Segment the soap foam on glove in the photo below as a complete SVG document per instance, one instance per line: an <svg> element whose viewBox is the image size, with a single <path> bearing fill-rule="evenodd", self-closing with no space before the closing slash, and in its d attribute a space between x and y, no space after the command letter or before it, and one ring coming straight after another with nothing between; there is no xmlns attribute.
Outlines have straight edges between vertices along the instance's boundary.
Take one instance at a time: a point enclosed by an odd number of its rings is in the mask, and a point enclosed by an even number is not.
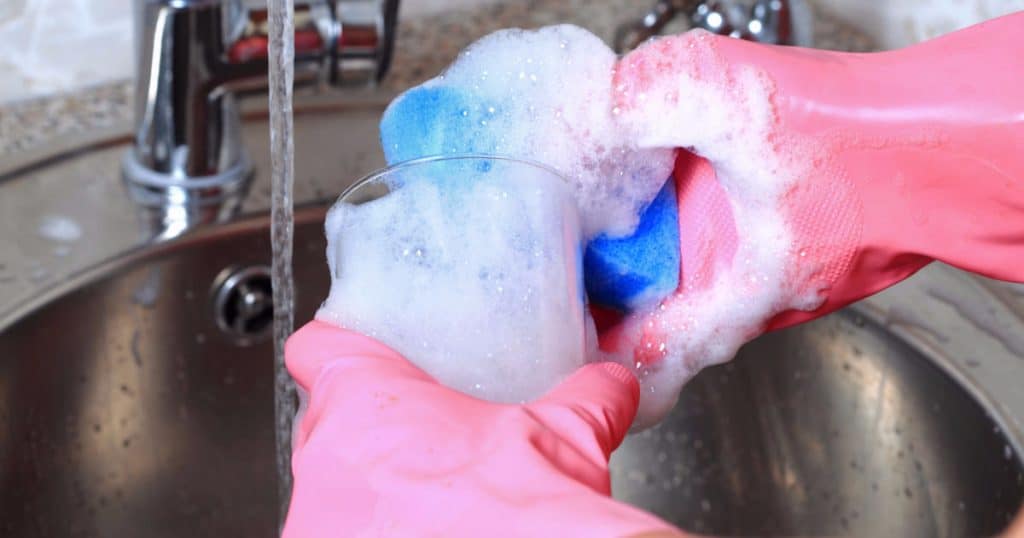
<svg viewBox="0 0 1024 538"><path fill-rule="evenodd" d="M614 53L595 36L579 28L563 25L533 31L503 30L486 37L469 47L444 74L404 93L390 105L381 123L381 141L389 163L438 154L489 153L534 160L553 167L566 177L579 210L583 235L588 241L585 279L593 302L631 312L624 323L601 337L602 352L590 341L588 360L613 360L632 368L643 387L638 424L650 425L674 405L680 386L703 366L729 359L740 345L758 331L767 314L786 306L813 306L814 297L783 306L786 277L780 254L789 248L791 239L775 205L786 189L784 163L731 159L727 156L759 151L771 118L770 85L755 72L738 72L727 87L701 82L699 65L693 78L651 80L656 62L692 56L686 41L666 41L640 65L627 59L618 64ZM683 262L681 287L679 206L693 205L693 199L675 199L676 188L686 192L718 192L720 202L738 194L758 201L756 210L730 214L727 200L721 212L736 220L736 228L753 231L729 253L730 278L696 287ZM665 184L672 174L676 148L695 146L716 165L703 185ZM318 317L374 335L374 323L359 324L341 315L354 304L334 292L345 280L335 277L331 297ZM492 370L495 387L531 369L529 358L510 358L503 370ZM349 290L374 299L373 307L381 311L407 308L399 301L377 300L379 290ZM446 296L437 295L418 311L418 316L443 317ZM697 324L687 313L706 304L715 304L713 315ZM382 336L382 340L420 364L416 349ZM453 370L484 358L451 356ZM664 107L639 107L649 97ZM577 366L571 355L561 370ZM701 243L683 246L688 251L703 247ZM701 239L684 233L681 242ZM329 241L337 233L328 222ZM697 221L691 233L705 231ZM653 111L638 119L636 110ZM734 139L735 125L745 126ZM496 218L481 212L479 219ZM490 399L500 395L477 393ZM700 124L686 122L699 116Z"/></svg>
<svg viewBox="0 0 1024 538"><path fill-rule="evenodd" d="M562 25L531 31L502 29L474 43L441 75L401 95L388 106L380 125L382 146L389 165L429 156L475 153L503 155L542 163L556 169L566 180L579 212L582 237L586 240L585 277L591 302L623 311L652 307L675 290L679 281L679 237L674 182L670 180L676 152L673 147L637 147L641 134L619 120L612 84L617 56L597 37L578 27ZM547 387L580 364L579 354L565 353L562 364L541 368L522 357L467 357L468 340L488 338L488 334L462 334L455 327L439 328L446 313L438 309L468 285L459 279L478 281L475 275L437 271L429 276L444 281L440 286L426 280L417 283L398 274L405 260L379 259L368 264L395 265L380 273L380 283L372 288L347 286L343 274L334 277L330 297L318 314L318 319L364 332L393 347L450 386L495 401L514 401L539 392L522 386ZM405 210L426 216L431 211L403 194L403 201L378 200L378 209L336 207L328 220L329 258L340 249L372 249L372 244L341 245L358 221L385 218L370 212L391 213L389 228L379 225L376 232L394 234ZM447 198L468 201L465 183L458 178L489 171L452 169L428 178L440 190L430 193L440 205ZM502 219L501 226L516 225L479 207L459 223L445 222L443 226L472 226L490 219ZM416 345L439 331L452 334L450 349L423 349ZM498 327L508 321L490 317L488 301L503 301L502 297L481 297L481 326ZM590 316L586 314L588 359L601 360ZM409 287L432 288L408 307L401 297L416 295ZM548 332L566 329L554 321L549 329L518 323L517 329ZM504 253L508 267L516 266L515 253ZM520 277L512 270L504 276L509 283ZM402 281L398 288L387 289L391 280ZM428 219L440 219L449 207ZM422 206L399 210L398 204ZM407 232L426 226L416 223ZM409 192L429 189L424 184ZM384 320L388 311L400 312ZM474 246L489 248L485 241Z"/></svg>

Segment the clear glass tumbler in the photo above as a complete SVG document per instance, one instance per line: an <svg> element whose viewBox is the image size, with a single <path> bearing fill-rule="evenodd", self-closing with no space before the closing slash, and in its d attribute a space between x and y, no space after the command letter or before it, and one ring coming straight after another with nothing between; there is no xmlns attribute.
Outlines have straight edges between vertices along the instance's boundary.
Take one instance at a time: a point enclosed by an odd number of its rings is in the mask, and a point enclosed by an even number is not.
<svg viewBox="0 0 1024 538"><path fill-rule="evenodd" d="M328 259L332 280L330 295L316 315L320 320L367 334L394 348L445 385L483 399L502 402L525 402L540 396L585 362L588 327L582 272L582 241L576 202L564 178L545 165L504 157L481 155L456 155L421 159L399 164L369 175L345 191L327 215Z"/></svg>

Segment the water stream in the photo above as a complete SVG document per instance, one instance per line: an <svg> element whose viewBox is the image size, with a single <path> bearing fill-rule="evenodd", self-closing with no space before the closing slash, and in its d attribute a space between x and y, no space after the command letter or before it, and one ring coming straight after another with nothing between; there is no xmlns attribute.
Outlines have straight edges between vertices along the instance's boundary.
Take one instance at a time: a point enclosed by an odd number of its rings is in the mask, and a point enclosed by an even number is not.
<svg viewBox="0 0 1024 538"><path fill-rule="evenodd" d="M276 462L279 479L278 493L279 503L279 529L283 524L291 494L292 478L290 465L292 424L296 410L295 387L285 368L284 357L284 342L293 330L294 283L292 269L293 231L293 206L292 193L294 180L292 99L294 72L294 39L293 0L268 0L269 40L269 95L271 164L272 170L271 225L274 357Z"/></svg>

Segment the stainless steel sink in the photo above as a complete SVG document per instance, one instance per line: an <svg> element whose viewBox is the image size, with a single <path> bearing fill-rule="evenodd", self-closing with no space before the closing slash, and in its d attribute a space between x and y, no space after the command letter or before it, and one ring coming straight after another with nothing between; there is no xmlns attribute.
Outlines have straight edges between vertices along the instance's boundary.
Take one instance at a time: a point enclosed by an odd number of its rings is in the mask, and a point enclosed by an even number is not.
<svg viewBox="0 0 1024 538"><path fill-rule="evenodd" d="M852 308L809 324L759 338L744 347L734 362L703 371L685 390L671 417L658 427L627 439L613 457L613 493L619 498L641 506L684 528L719 535L977 536L994 534L1006 526L1024 501L1024 466L997 422L960 386L926 356Z"/></svg>
<svg viewBox="0 0 1024 538"><path fill-rule="evenodd" d="M250 324L236 323L239 310L225 307L223 282L260 287L260 267L268 262L267 219L256 217L148 248L93 269L37 297L33 303L0 324L0 533L7 536L272 536L276 528L271 346L262 336L259 312L250 312ZM715 534L825 534L939 536L990 534L1004 527L1024 500L1024 470L1017 436L1005 428L1006 418L936 363L936 359L872 319L871 313L849 310L811 324L764 337L746 346L735 362L706 370L687 386L675 411L662 426L629 438L613 458L614 495L651 511L686 529ZM297 211L296 245L297 319L308 320L328 289L322 232L323 205Z"/></svg>
<svg viewBox="0 0 1024 538"><path fill-rule="evenodd" d="M220 328L213 286L221 270L267 264L268 234L265 221L248 221L218 229L132 256L86 274L46 306L23 317L0 334L0 506L0 535L14 536L272 536L276 528L276 480L274 454L271 346L257 334L246 338ZM298 284L297 316L307 320L328 288L321 227L323 211L304 212L298 235L296 273Z"/></svg>
<svg viewBox="0 0 1024 538"><path fill-rule="evenodd" d="M241 133L257 173L242 210L247 219L196 231L166 243L144 228L116 173L131 132L127 124L87 137L52 141L48 147L0 163L0 505L0 536L274 536L276 512L271 345L265 337L268 247L268 169L266 111L250 99ZM663 425L627 439L612 460L613 494L693 532L739 535L964 536L998 533L1024 502L1024 287L1008 288L935 264L893 289L819 321L760 338L746 346L734 362L705 370L685 388L678 404ZM390 94L300 96L295 108L296 199L306 206L297 212L295 267L298 322L309 320L328 287L321 227L326 205L353 180L382 165L375 127ZM436 71L450 37L446 27L410 34L406 61L424 73ZM565 9L582 21L595 19L576 1ZM864 11L864 2L838 0L818 3ZM44 231L53 223L76 232L74 239ZM888 33L905 19L889 17Z"/></svg>

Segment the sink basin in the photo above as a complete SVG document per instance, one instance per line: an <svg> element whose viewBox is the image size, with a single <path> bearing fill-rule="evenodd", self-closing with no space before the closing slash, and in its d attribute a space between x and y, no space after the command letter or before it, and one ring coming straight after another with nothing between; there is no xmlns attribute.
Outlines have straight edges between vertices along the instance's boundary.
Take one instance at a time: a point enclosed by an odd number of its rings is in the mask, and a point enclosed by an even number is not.
<svg viewBox="0 0 1024 538"><path fill-rule="evenodd" d="M53 290L0 326L0 533L7 536L272 536L276 529L271 350L258 315L237 324L237 312L225 307L223 283L243 281L258 287L269 248L266 218L258 217L201 232L145 250L94 269ZM745 347L735 362L705 370L686 387L676 409L662 426L629 438L613 457L613 490L616 497L651 511L688 530L724 534L978 535L998 532L1024 501L1024 470L1018 440L1008 434L999 415L922 352L864 314L848 310L811 324L763 337ZM296 241L297 320L308 320L329 288L322 231L323 206L297 210Z"/></svg>
<svg viewBox="0 0 1024 538"><path fill-rule="evenodd" d="M269 168L265 103L252 99L241 131L258 171L242 210L253 217L195 232L170 242L152 244L114 171L131 138L119 129L116 136L63 139L0 166L0 328L0 536L275 536L277 514L271 353L267 310L239 308L239 296L267 291ZM729 535L959 536L995 534L1007 524L1024 501L1024 288L1002 292L996 285L934 264L913 278L854 307L809 324L764 336L745 346L733 362L704 370L684 388L678 405L660 426L628 438L612 458L613 495L693 532ZM382 163L375 129L389 93L305 96L296 103L296 199L307 205L296 212L296 321L308 321L329 289L322 230L325 201ZM954 2L938 10L930 0L896 3L883 9L854 0L814 0L816 9L865 30L884 47L903 45L995 10ZM444 24L445 31L410 33L403 53L415 77L438 70L459 29ZM592 17L578 1L565 11L610 33L622 18ZM820 37L830 42L845 34L827 23ZM565 19L541 14L533 23Z"/></svg>

